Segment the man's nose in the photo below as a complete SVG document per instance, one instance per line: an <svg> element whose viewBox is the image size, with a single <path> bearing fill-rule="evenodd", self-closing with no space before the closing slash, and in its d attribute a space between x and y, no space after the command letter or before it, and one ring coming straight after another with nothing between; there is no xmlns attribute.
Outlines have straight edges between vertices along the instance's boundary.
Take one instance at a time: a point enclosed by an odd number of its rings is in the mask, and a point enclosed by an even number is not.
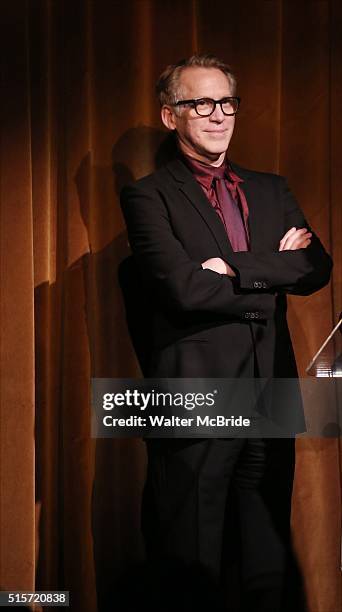
<svg viewBox="0 0 342 612"><path fill-rule="evenodd" d="M220 104L217 103L213 112L210 116L209 119L213 121L221 123L225 118L225 116L221 108Z"/></svg>

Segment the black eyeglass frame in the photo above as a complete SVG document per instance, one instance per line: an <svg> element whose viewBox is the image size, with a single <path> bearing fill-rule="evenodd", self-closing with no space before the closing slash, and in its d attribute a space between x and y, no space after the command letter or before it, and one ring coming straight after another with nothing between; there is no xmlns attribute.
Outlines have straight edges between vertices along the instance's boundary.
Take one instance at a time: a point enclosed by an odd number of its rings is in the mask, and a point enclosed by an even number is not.
<svg viewBox="0 0 342 612"><path fill-rule="evenodd" d="M210 116L215 112L217 104L219 104L221 108L222 113L226 116L232 116L236 114L240 106L241 98L237 96L228 96L230 97L225 97L219 100L215 100L210 98L201 97L203 98L184 100L179 100L171 106L179 106L192 104L195 111L198 115L202 117L206 117ZM203 100L207 100L214 104L213 110L208 114L204 115L198 112L197 108L197 104ZM237 103L237 107L235 112L231 113L227 113L222 109L222 104L229 101L234 99Z"/></svg>

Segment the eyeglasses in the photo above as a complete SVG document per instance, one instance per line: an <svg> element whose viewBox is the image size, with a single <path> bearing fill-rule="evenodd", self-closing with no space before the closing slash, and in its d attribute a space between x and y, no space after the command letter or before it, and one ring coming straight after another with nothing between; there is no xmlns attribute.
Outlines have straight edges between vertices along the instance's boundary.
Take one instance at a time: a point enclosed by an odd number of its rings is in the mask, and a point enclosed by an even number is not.
<svg viewBox="0 0 342 612"><path fill-rule="evenodd" d="M218 103L224 115L228 116L235 115L239 107L241 99L240 97L226 97L219 100L215 100L210 98L204 98L184 100L180 100L173 104L173 106L190 106L195 109L196 112L199 116L206 117L210 116L215 110Z"/></svg>

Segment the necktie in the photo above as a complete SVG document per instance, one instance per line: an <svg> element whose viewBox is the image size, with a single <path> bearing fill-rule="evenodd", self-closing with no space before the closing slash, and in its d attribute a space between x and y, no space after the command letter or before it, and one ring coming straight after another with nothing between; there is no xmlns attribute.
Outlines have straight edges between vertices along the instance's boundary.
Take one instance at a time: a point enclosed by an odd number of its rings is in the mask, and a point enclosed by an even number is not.
<svg viewBox="0 0 342 612"><path fill-rule="evenodd" d="M215 207L223 222L230 242L232 247L233 251L248 251L249 249L245 228L241 213L237 202L234 198L227 186L226 180L223 172L218 173L217 170L222 170L216 168L213 185L216 197L216 205Z"/></svg>

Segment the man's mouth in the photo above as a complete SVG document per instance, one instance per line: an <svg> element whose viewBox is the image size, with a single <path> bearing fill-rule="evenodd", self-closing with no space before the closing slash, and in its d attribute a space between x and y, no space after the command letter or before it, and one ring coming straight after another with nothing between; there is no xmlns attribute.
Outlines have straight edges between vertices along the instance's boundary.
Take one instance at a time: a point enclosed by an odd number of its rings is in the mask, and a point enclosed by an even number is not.
<svg viewBox="0 0 342 612"><path fill-rule="evenodd" d="M226 130L205 130L206 133L217 134L224 134L228 131Z"/></svg>

